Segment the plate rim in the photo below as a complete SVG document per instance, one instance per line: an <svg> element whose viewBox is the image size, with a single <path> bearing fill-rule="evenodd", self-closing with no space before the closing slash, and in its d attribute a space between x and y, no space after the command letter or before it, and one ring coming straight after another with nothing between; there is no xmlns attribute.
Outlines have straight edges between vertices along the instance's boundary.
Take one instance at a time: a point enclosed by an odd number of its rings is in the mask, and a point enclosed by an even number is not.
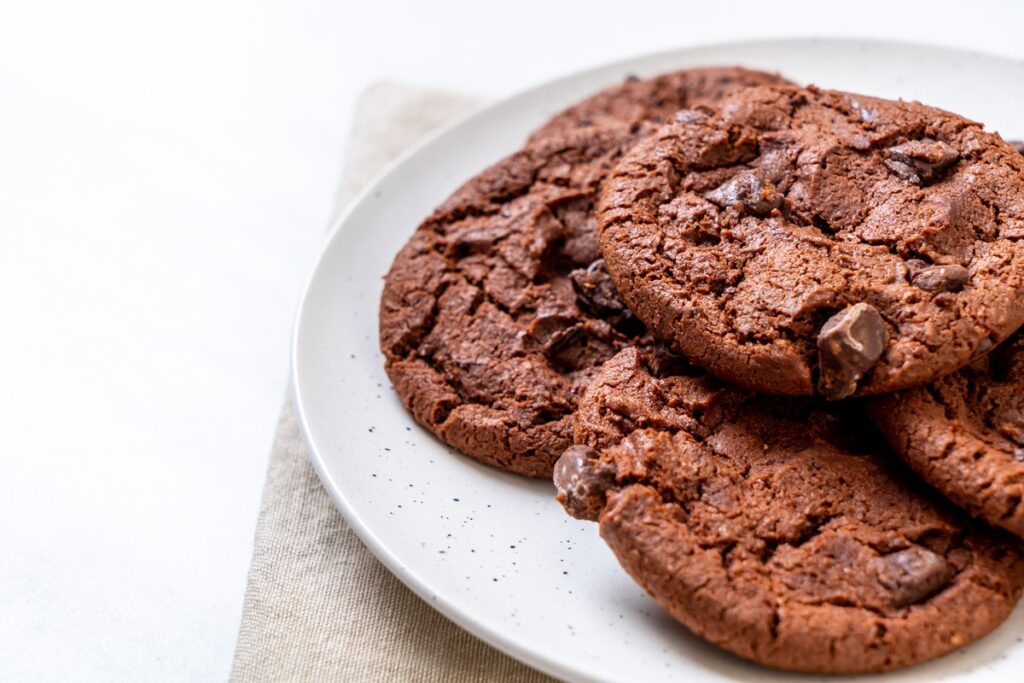
<svg viewBox="0 0 1024 683"><path fill-rule="evenodd" d="M328 249L342 234L349 219L387 177L440 138L478 118L486 116L510 101L528 97L536 92L600 72L635 62L677 58L684 63L688 55L711 50L748 49L772 46L822 44L866 45L875 48L941 52L964 57L1019 62L1014 56L993 51L977 50L922 41L822 35L818 36L796 35L744 40L704 42L608 60L587 68L564 73L487 102L420 138L371 177L362 188L346 201L333 220L321 244L316 260L304 285L295 311L290 338L289 362L290 396L294 406L294 413L309 459L320 481L336 508L361 541L384 567L430 607L470 634L507 655L539 671L563 680L604 681L525 646L490 627L486 622L458 608L433 590L389 550L346 498L330 472L312 434L301 386L300 345L304 318L311 292L325 263Z"/></svg>

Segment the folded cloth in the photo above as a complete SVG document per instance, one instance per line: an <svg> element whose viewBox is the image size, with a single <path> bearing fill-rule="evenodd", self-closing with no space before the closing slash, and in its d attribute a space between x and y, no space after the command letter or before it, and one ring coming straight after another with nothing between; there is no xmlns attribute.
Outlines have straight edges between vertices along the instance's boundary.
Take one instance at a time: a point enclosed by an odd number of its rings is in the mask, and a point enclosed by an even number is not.
<svg viewBox="0 0 1024 683"><path fill-rule="evenodd" d="M275 437L259 516L231 681L510 681L536 682L552 680L483 643L446 619L404 586L366 549L335 508L311 466L290 399L283 406ZM359 103L348 161L338 195L339 208L389 161L428 132L478 107L478 99L389 84L378 84L365 92Z"/></svg>

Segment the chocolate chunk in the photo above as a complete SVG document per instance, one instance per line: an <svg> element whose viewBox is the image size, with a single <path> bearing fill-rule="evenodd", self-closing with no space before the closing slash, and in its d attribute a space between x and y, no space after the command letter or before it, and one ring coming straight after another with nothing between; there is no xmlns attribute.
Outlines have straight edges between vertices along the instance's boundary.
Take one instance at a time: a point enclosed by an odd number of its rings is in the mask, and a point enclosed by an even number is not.
<svg viewBox="0 0 1024 683"><path fill-rule="evenodd" d="M887 167L903 179L916 183L920 183L921 179L915 170L911 165L896 161L888 158L885 162Z"/></svg>
<svg viewBox="0 0 1024 683"><path fill-rule="evenodd" d="M576 445L567 449L555 464L553 478L557 493L557 499L572 516L581 519L596 520L604 504L605 492L614 482L615 470L609 463L599 463L599 453L589 446Z"/></svg>
<svg viewBox="0 0 1024 683"><path fill-rule="evenodd" d="M1024 448L1019 447L1014 449L1013 456L1014 460L1018 462L1024 462Z"/></svg>
<svg viewBox="0 0 1024 683"><path fill-rule="evenodd" d="M690 366L684 357L674 352L664 344L658 343L645 347L644 361L653 377L663 377L673 374L683 374Z"/></svg>
<svg viewBox="0 0 1024 683"><path fill-rule="evenodd" d="M547 360L552 364L563 370L575 370L582 367L598 366L605 360L613 355L624 342L624 338L608 323L602 320L586 320L561 329L556 329L542 344L541 350Z"/></svg>
<svg viewBox="0 0 1024 683"><path fill-rule="evenodd" d="M569 277L572 283L581 307L585 310L599 316L630 314L628 309L620 299L608 272L603 259L597 259L585 269L578 269L570 273Z"/></svg>
<svg viewBox="0 0 1024 683"><path fill-rule="evenodd" d="M951 167L959 158L958 152L947 143L927 138L911 141L888 148L885 163L892 171L904 179L923 185L929 184L939 179L944 171Z"/></svg>
<svg viewBox="0 0 1024 683"><path fill-rule="evenodd" d="M821 329L817 340L820 376L818 388L820 393L831 401L848 397L856 391L858 380L877 362L885 348L888 338L884 322L878 311L869 304L862 302L844 309L830 318Z"/></svg>
<svg viewBox="0 0 1024 683"><path fill-rule="evenodd" d="M936 292L948 292L961 290L967 283L969 279L969 271L964 267L957 264L927 266L914 273L912 279L912 284L927 291Z"/></svg>
<svg viewBox="0 0 1024 683"><path fill-rule="evenodd" d="M1024 141L1016 140L1011 140L1013 141L1008 141L1010 145L1016 149L1019 153L1024 154Z"/></svg>
<svg viewBox="0 0 1024 683"><path fill-rule="evenodd" d="M541 344L545 348L549 345L554 337L559 334L570 328L578 322L574 317L562 314L552 314L540 313L527 328L528 335Z"/></svg>
<svg viewBox="0 0 1024 683"><path fill-rule="evenodd" d="M783 195L777 191L772 184L764 182L753 170L740 172L714 190L704 195L707 200L722 208L727 208L741 202L748 212L757 216L765 216L782 205Z"/></svg>
<svg viewBox="0 0 1024 683"><path fill-rule="evenodd" d="M560 329L552 333L545 341L543 347L543 354L551 361L566 365L571 365L565 362L568 358L567 352L574 346L579 344L587 335L584 323L576 323L566 328Z"/></svg>
<svg viewBox="0 0 1024 683"><path fill-rule="evenodd" d="M915 603L933 594L951 581L955 573L954 567L943 557L921 546L913 546L906 549L874 559L875 568L880 583L890 592L893 607L901 607Z"/></svg>

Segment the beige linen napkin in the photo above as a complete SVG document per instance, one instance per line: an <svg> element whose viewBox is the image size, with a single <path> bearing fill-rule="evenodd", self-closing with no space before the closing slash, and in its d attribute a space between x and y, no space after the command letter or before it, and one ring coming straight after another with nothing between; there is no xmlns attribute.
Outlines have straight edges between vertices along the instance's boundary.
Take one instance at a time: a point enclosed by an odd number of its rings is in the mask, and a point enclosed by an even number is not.
<svg viewBox="0 0 1024 683"><path fill-rule="evenodd" d="M231 674L231 681L508 681L539 682L552 680L484 644L440 615L391 575L369 552L334 507L309 462L290 399L283 408L274 441L256 532L254 553L244 601L241 626ZM479 106L476 99L382 83L369 89L360 99L349 158L338 196L339 207L391 159L430 131Z"/></svg>

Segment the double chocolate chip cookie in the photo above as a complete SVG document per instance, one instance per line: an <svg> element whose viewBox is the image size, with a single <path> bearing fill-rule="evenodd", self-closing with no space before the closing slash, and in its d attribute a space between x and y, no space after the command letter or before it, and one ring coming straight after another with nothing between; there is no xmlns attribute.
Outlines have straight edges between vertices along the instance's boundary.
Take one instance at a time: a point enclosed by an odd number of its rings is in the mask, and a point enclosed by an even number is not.
<svg viewBox="0 0 1024 683"><path fill-rule="evenodd" d="M875 434L852 415L813 399L763 397L725 385L669 355L629 348L607 361L580 403L575 445L560 458L553 472L561 503L572 516L599 521L601 534L628 573L674 617L698 635L735 654L773 667L811 672L848 673L894 669L935 657L983 636L1009 615L1024 585L1024 563L1015 540L967 517L909 477Z"/></svg>
<svg viewBox="0 0 1024 683"><path fill-rule="evenodd" d="M571 442L572 418L580 394L602 362L645 332L619 299L599 257L593 208L599 184L633 138L625 126L605 126L541 140L495 165L468 182L422 224L396 258L386 279L380 310L380 338L387 371L401 399L418 420L448 444L484 462L528 476L548 477L554 461Z"/></svg>
<svg viewBox="0 0 1024 683"><path fill-rule="evenodd" d="M1024 158L996 135L959 116L916 103L889 101L846 93L793 87L758 87L738 91L713 110L687 110L636 146L604 183L598 214L602 249L610 274L627 304L656 335L717 376L749 389L780 395L822 395L829 399L894 391L930 382L963 366L1009 336L1024 319Z"/></svg>
<svg viewBox="0 0 1024 683"><path fill-rule="evenodd" d="M631 144L654 127L644 121L675 110L677 104L707 103L740 86L783 80L773 75L737 69L680 71L647 81L631 81L600 94L557 116L535 135L531 144L470 180L427 219L397 256L387 276L380 309L379 330L388 373L402 401L420 422L450 445L486 463L528 476L549 477L554 460L571 444L572 415L583 390L600 365L623 346L639 341L645 330L618 297L599 254L594 209L600 184Z"/></svg>
<svg viewBox="0 0 1024 683"><path fill-rule="evenodd" d="M930 385L872 399L867 409L893 447L922 478L969 512L1024 538L1024 333L1018 332L989 354L969 366Z"/></svg>

